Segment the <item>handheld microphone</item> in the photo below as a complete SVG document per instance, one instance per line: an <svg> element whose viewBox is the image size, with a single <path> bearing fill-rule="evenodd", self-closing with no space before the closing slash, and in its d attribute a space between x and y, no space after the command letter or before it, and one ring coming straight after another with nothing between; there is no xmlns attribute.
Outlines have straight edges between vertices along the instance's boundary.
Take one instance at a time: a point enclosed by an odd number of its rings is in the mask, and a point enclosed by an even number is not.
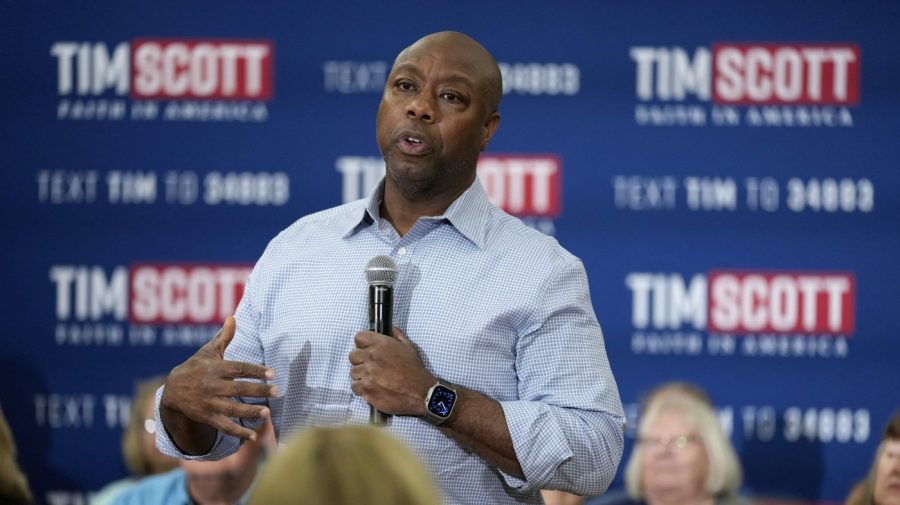
<svg viewBox="0 0 900 505"><path fill-rule="evenodd" d="M379 255L371 259L366 265L365 273L368 284L368 310L369 330L385 335L391 336L392 326L393 286L397 277L397 266L393 259L384 255ZM374 407L370 406L369 424L382 426L386 424L389 415L379 411Z"/></svg>

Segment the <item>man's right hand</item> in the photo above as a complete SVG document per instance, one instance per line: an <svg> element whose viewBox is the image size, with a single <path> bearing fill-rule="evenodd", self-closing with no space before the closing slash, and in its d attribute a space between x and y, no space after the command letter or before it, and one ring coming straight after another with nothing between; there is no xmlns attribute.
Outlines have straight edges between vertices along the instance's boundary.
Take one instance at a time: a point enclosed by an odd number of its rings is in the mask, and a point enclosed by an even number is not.
<svg viewBox="0 0 900 505"><path fill-rule="evenodd" d="M269 417L269 410L266 406L246 404L236 401L234 397L272 398L278 395L277 386L263 383L234 380L240 378L267 380L274 379L274 370L258 365L235 361L224 361L224 352L234 336L236 325L234 318L229 316L220 332L183 363L172 370L167 378L160 404L160 414L163 425L177 447L187 454L204 454L212 448L218 431L238 437L243 440L257 438L254 431L232 421L231 418L261 419Z"/></svg>

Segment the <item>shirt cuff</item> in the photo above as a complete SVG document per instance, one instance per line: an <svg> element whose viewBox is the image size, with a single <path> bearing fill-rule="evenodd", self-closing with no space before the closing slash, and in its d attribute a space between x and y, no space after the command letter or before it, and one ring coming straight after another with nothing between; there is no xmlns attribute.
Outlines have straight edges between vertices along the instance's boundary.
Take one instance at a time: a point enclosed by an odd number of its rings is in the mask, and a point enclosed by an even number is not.
<svg viewBox="0 0 900 505"><path fill-rule="evenodd" d="M525 478L523 480L500 471L506 485L514 489L539 488L545 483L551 480L560 465L574 456L563 429L555 420L552 411L548 405L540 402L517 400L500 402L510 434L515 452Z"/></svg>
<svg viewBox="0 0 900 505"><path fill-rule="evenodd" d="M158 387L155 399L155 417L156 423L155 444L157 449L163 454L172 457L189 460L218 460L236 451L239 446L235 437L225 437L221 432L217 431L216 439L212 447L208 453L199 455L189 455L182 452L171 439L167 431L162 422L160 414L160 403L165 385Z"/></svg>

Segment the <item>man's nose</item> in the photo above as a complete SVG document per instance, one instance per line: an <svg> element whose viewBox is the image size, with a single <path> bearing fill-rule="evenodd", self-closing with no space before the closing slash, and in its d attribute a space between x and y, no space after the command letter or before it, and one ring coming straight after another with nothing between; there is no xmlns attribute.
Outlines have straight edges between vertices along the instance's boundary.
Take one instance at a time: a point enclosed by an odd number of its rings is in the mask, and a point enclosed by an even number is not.
<svg viewBox="0 0 900 505"><path fill-rule="evenodd" d="M414 119L418 119L428 123L435 121L435 113L433 101L431 100L423 94L420 94L411 100L407 105L406 112L408 117Z"/></svg>

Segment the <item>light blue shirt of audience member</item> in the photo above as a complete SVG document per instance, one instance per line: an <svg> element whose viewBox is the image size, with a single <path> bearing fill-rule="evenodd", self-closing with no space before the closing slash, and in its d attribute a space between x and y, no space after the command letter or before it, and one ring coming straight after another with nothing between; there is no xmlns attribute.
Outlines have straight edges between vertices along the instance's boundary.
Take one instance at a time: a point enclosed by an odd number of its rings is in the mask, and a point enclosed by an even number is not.
<svg viewBox="0 0 900 505"><path fill-rule="evenodd" d="M224 358L273 366L281 396L268 402L280 441L305 426L368 422L369 405L351 392L348 355L354 347L354 335L368 326L365 266L374 255L389 255L397 262L399 274L394 290L393 322L418 346L426 368L439 378L480 392L501 403L525 481L502 473L419 417L392 416L387 429L407 443L429 468L449 503L541 503L540 488L562 489L582 495L602 494L613 478L623 450L623 409L590 297L583 264L551 238L532 229L490 204L478 179L440 216L420 218L402 238L378 213L384 186L383 180L370 197L304 217L273 238L251 274L236 314L237 330ZM217 459L237 450L238 439L220 434L211 453L200 458ZM157 430L157 444L165 454L183 457L163 430Z"/></svg>
<svg viewBox="0 0 900 505"><path fill-rule="evenodd" d="M183 469L178 468L161 474L145 477L118 496L111 505L195 505L190 496L188 490L187 474ZM234 505L245 505L249 500L251 490L248 490Z"/></svg>

